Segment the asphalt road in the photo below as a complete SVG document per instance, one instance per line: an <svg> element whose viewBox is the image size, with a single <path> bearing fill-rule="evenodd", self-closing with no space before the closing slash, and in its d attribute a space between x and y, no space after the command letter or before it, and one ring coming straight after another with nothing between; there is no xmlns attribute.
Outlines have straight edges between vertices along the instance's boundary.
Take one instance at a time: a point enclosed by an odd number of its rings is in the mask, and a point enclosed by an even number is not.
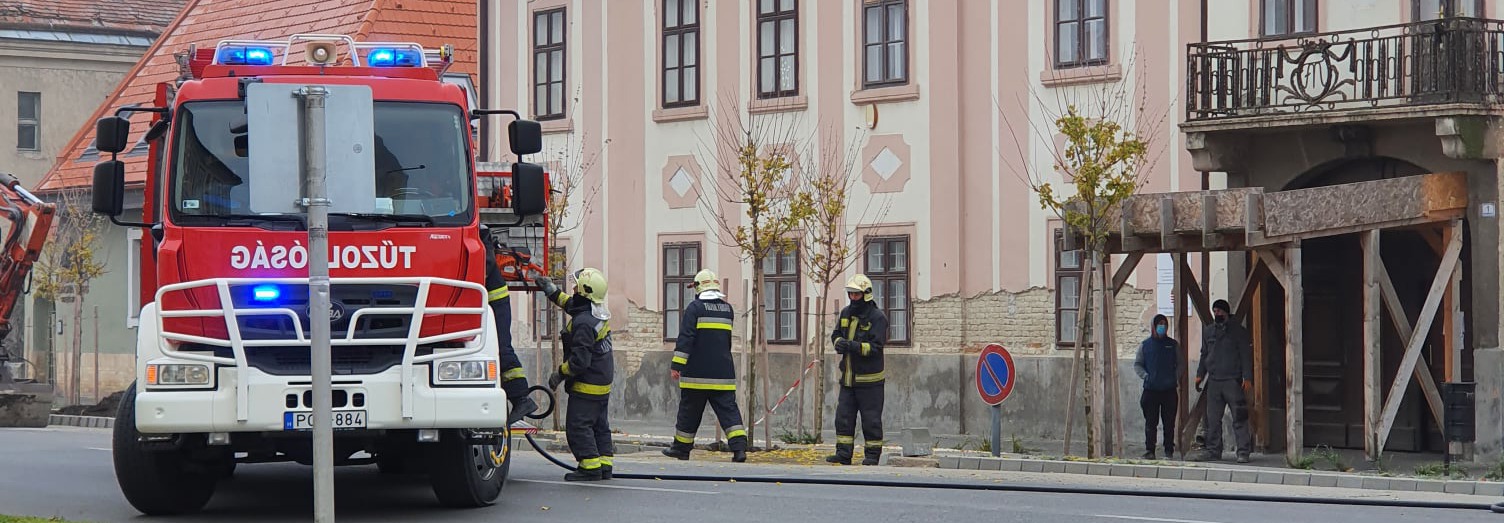
<svg viewBox="0 0 1504 523"><path fill-rule="evenodd" d="M1497 522L1504 517L1483 511L1435 510L1070 494L1047 494L749 483L618 480L583 485L562 483L562 471L529 449L519 451L501 501L494 506L470 511L438 508L424 478L383 476L370 466L337 469L337 517L340 521L637 522L691 521L708 523L797 521L1054 522L1280 523L1350 521L1377 523L1408 521ZM153 521L136 513L119 493L112 471L108 430L61 428L0 430L0 514L50 516L94 522ZM1082 476L860 467L841 468L670 461L647 453L617 458L618 471L654 474L738 474L746 476L810 475L893 480L996 482L1146 489L1195 488L1202 491L1347 497L1392 497L1374 492L1268 486L1215 484ZM223 484L202 514L170 521L311 521L311 469L293 464L241 465L234 479ZM1434 494L1406 494L1407 498L1476 502L1495 500Z"/></svg>

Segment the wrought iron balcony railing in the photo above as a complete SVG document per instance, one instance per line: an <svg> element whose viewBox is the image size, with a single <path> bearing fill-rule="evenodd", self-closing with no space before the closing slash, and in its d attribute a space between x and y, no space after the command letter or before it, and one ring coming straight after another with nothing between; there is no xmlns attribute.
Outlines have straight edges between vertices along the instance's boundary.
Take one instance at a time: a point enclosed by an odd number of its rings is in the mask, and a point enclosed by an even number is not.
<svg viewBox="0 0 1504 523"><path fill-rule="evenodd" d="M1455 103L1494 104L1504 102L1504 21L1472 18L1446 19L1278 39L1257 39L1189 44L1187 63L1187 121L1193 121L1264 115L1392 106Z"/></svg>

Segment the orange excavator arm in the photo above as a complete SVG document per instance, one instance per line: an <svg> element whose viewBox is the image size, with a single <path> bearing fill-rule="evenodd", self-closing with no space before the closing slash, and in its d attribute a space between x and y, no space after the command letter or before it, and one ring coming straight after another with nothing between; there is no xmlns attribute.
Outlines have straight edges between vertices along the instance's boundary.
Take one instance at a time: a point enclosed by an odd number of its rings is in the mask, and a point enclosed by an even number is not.
<svg viewBox="0 0 1504 523"><path fill-rule="evenodd" d="M55 214L55 205L41 200L22 187L20 181L10 174L0 172L0 236L4 242L0 248L0 284L0 341L8 336L12 329L11 316L23 293L23 286L49 235ZM0 346L0 365L8 359L6 349Z"/></svg>

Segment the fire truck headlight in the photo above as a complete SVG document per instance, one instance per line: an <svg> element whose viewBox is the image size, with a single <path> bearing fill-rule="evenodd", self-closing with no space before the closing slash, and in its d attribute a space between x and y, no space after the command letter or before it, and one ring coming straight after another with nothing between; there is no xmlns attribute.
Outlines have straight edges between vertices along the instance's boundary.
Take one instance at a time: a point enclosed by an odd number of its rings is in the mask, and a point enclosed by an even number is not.
<svg viewBox="0 0 1504 523"><path fill-rule="evenodd" d="M457 381L464 382L487 381L494 381L494 373L490 370L495 366L493 361L485 360L475 361L452 361L438 362L436 381L443 382Z"/></svg>
<svg viewBox="0 0 1504 523"><path fill-rule="evenodd" d="M254 301L261 302L271 302L277 300L280 296L280 289L274 285L258 285L252 289L252 296Z"/></svg>
<svg viewBox="0 0 1504 523"><path fill-rule="evenodd" d="M207 365L199 364L155 364L148 365L147 374L148 385L208 385L210 381L210 371Z"/></svg>

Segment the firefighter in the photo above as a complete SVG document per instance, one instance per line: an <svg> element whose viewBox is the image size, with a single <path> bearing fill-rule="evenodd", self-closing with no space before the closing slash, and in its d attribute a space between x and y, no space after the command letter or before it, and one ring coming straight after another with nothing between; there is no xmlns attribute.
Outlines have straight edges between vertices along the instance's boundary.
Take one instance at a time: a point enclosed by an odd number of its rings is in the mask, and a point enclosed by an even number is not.
<svg viewBox="0 0 1504 523"><path fill-rule="evenodd" d="M836 352L842 355L838 368L840 375L840 385L835 423L837 438L835 454L827 457L827 462L850 465L853 456L857 418L860 414L864 440L863 465L877 465L883 447L882 420L884 397L884 361L882 352L888 336L889 325L886 317L873 300L873 287L869 277L857 273L844 285L851 303L840 312L838 324L831 336Z"/></svg>
<svg viewBox="0 0 1504 523"><path fill-rule="evenodd" d="M735 368L731 353L734 312L733 307L725 301L715 273L709 270L701 270L690 284L698 296L684 308L671 365L671 376L680 383L680 400L674 442L662 454L682 460L688 460L707 402L711 406L724 431L735 462L745 462L748 438L736 401Z"/></svg>
<svg viewBox="0 0 1504 523"><path fill-rule="evenodd" d="M605 304L607 285L604 275L598 269L586 268L574 273L573 296L566 296L544 275L534 280L544 291L550 301L562 307L569 316L560 335L564 341L565 361L549 377L548 388L553 391L563 382L569 395L566 418L567 443L578 464L575 471L566 474L565 481L591 481L610 479L613 463L614 449L608 421L608 402L614 369L609 323L610 314Z"/></svg>
<svg viewBox="0 0 1504 523"><path fill-rule="evenodd" d="M496 245L492 242L487 242L488 251L486 259L486 279L485 284L488 291L488 301L493 315L498 337L502 386L511 405L506 422L509 427L537 409L537 405L529 396L529 385L521 362L512 343L512 310L509 290L500 270L496 258Z"/></svg>

